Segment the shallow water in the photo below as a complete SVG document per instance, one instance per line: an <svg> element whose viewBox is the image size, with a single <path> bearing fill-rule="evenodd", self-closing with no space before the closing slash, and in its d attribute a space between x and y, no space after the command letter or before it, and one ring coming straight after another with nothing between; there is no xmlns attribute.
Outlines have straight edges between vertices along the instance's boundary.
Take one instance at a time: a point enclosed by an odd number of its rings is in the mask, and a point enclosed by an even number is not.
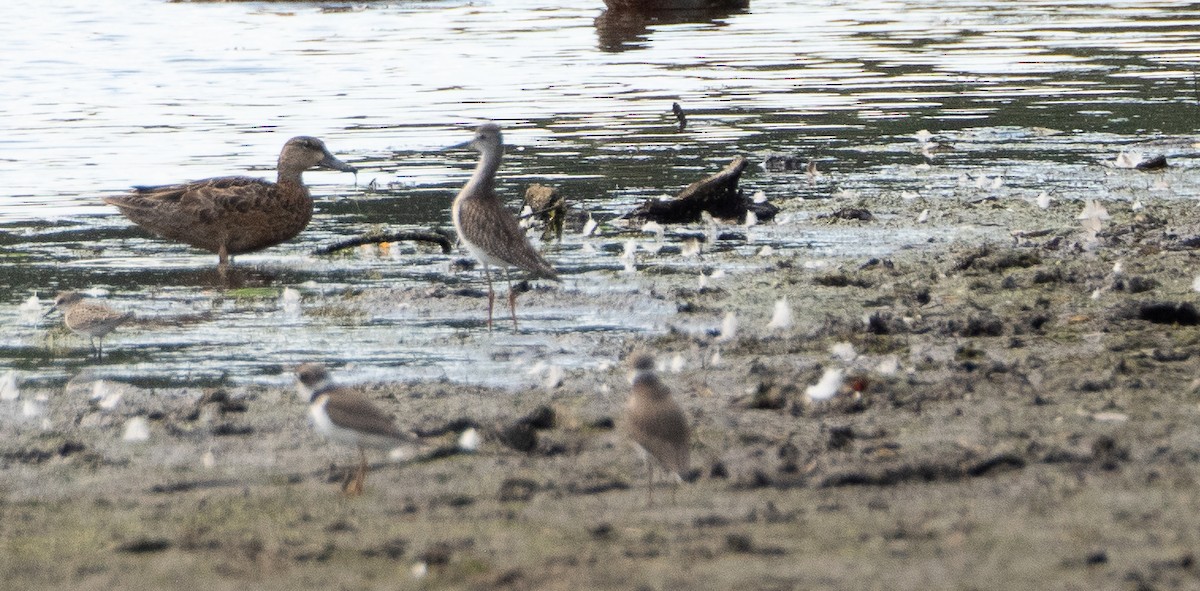
<svg viewBox="0 0 1200 591"><path fill-rule="evenodd" d="M662 331L675 311L671 305L633 297L648 281L622 272L621 247L629 237L604 224L599 236L568 235L547 254L566 275L561 302L520 307L523 333L485 333L482 306L445 309L423 301L340 311L347 288L483 287L479 274L452 270L464 255L406 244L330 257L312 257L313 249L374 228L449 228L449 203L474 166L473 153L440 150L468 138L470 126L488 118L502 123L509 147L499 184L514 205L528 182L557 184L579 210L609 221L646 198L674 192L741 154L753 159L742 188L764 194L784 209L777 223L751 228L752 244L736 238L715 244L725 255L700 261L679 255L680 236L672 228L659 255L641 254L641 269L698 274L716 264L734 274L758 271L772 263L751 255L764 245L797 260L884 255L894 249L953 240L963 229L932 223L887 229L823 224L788 208L799 199L831 199L829 210L878 196L919 195L924 203L993 197L1016 203L1048 190L1057 200L1194 197L1193 130L1199 107L1200 8L1173 2L972 2L756 0L742 12L645 18L603 13L601 0L566 0L553 9L533 2L269 3L172 3L137 0L44 3L20 0L4 5L0 134L0 251L8 262L0 273L0 369L17 368L23 381L63 381L90 365L82 339L50 331L54 320L23 320L18 307L35 293L45 299L61 289L101 289L109 302L153 322L111 336L98 373L153 383L280 382L284 366L311 359L354 363L357 379L446 379L454 381L538 380L523 369L538 360L570 368L596 366L595 340ZM131 186L244 173L269 176L282 142L299 133L318 136L361 173L308 172L318 209L310 227L293 241L237 260L272 290L248 298L213 288L214 255L150 238L98 199ZM1124 148L1166 154L1173 168L1156 176L1102 166ZM775 152L816 160L826 176L812 183L802 171L768 171L758 164ZM925 128L953 149L925 156L913 134ZM290 315L278 297L285 286L302 293L302 312ZM688 113L687 131L677 132L670 103L678 101ZM568 351L545 336L577 335ZM596 309L589 294L622 308ZM1003 236L1007 230L982 228L983 236Z"/></svg>

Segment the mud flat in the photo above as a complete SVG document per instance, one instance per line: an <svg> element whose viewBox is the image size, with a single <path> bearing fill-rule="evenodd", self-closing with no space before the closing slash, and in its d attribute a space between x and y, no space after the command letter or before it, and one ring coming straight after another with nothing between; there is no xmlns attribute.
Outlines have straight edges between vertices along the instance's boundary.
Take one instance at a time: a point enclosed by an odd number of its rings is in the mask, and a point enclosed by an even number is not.
<svg viewBox="0 0 1200 591"><path fill-rule="evenodd" d="M1200 427L1200 314L1194 306L1200 217L1190 201L1105 202L1110 216L1091 242L1075 218L1083 204L1056 202L1046 211L1023 201L978 200L936 205L926 221L954 238L877 257L755 256L754 266L699 285L695 275L655 272L652 259L641 268L642 289L620 305L665 301L679 310L660 334L645 340L615 338L592 345L611 362L596 369L569 369L542 386L498 389L449 382L365 385L362 389L429 442L402 465L377 457L363 498L342 499L336 483L352 452L326 445L305 426L305 408L290 389L265 387L151 390L115 383L73 383L63 390L22 389L20 399L0 401L0 570L5 588L142 589L405 589L1168 589L1199 585ZM693 471L673 505L664 487L648 507L641 465L615 425L627 386L621 359L637 346L653 349L694 426ZM788 205L784 211L815 224L842 224L867 236L915 227L924 204L881 198L866 204L817 199ZM805 393L828 369L841 369L846 379L832 400L808 403ZM790 328L766 329L773 305L785 295L795 315ZM388 289L347 294L348 304L388 305ZM474 426L483 438L474 454L455 451L459 432ZM522 296L523 311L572 294L535 290ZM729 311L739 319L737 335L722 341L710 332ZM132 443L122 437L134 416L147 420L149 439ZM871 210L869 221L827 215L852 206ZM121 396L107 411L88 399L95 393ZM464 298L445 296L424 305L464 306ZM569 349L578 337L565 328L554 340ZM738 253L707 258L715 268Z"/></svg>

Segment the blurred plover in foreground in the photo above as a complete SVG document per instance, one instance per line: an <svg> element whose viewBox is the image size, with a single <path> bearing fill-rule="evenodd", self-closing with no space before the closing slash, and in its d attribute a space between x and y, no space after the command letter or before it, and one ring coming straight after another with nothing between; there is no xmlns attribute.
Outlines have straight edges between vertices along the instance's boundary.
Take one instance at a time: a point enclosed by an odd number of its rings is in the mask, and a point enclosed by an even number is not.
<svg viewBox="0 0 1200 591"><path fill-rule="evenodd" d="M654 358L647 354L636 354L630 358L633 373L631 393L622 418L624 429L641 450L648 469L648 503L653 503L655 461L676 478L673 486L677 486L689 468L690 444L690 429L687 417L682 409L674 400L669 389L659 379L654 370ZM675 487L671 495L674 503Z"/></svg>
<svg viewBox="0 0 1200 591"><path fill-rule="evenodd" d="M334 384L324 366L317 363L305 363L296 369L299 393L310 403L309 413L312 424L317 431L333 441L356 446L359 452L360 462L356 470L348 473L342 488L345 496L357 496L362 494L368 469L364 451L366 447L390 450L415 441L412 436L399 430L391 417L362 394Z"/></svg>

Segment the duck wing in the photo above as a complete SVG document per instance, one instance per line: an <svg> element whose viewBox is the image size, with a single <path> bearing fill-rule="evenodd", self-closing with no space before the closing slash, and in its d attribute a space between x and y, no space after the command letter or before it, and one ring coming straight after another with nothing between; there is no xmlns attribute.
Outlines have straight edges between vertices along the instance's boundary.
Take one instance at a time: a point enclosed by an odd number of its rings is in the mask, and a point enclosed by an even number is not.
<svg viewBox="0 0 1200 591"><path fill-rule="evenodd" d="M199 211L210 210L214 213L221 210L243 210L259 196L266 196L275 184L260 178L235 176L215 178L185 183L156 186L135 186L133 192L121 196L104 198L105 202L116 206L124 210L143 211L162 209L195 210Z"/></svg>

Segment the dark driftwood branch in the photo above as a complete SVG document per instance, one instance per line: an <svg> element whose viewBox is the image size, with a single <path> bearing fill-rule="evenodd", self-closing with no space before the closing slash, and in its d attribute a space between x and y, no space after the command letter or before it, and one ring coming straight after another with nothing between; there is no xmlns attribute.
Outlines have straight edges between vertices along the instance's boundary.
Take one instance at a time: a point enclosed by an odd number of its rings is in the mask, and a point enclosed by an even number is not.
<svg viewBox="0 0 1200 591"><path fill-rule="evenodd" d="M313 252L318 255L327 255L345 249L368 244L377 244L386 242L413 241L434 243L440 246L444 254L452 252L454 244L448 236L434 231L401 231L384 234L372 234L344 240L317 249Z"/></svg>
<svg viewBox="0 0 1200 591"><path fill-rule="evenodd" d="M778 212L778 208L768 203L756 203L744 196L738 185L742 173L748 164L748 159L738 155L719 172L688 186L673 199L665 201L655 199L645 202L627 217L665 223L693 223L701 220L701 213L706 211L718 219L733 219L743 222L748 211L753 211L760 220L769 220Z"/></svg>

